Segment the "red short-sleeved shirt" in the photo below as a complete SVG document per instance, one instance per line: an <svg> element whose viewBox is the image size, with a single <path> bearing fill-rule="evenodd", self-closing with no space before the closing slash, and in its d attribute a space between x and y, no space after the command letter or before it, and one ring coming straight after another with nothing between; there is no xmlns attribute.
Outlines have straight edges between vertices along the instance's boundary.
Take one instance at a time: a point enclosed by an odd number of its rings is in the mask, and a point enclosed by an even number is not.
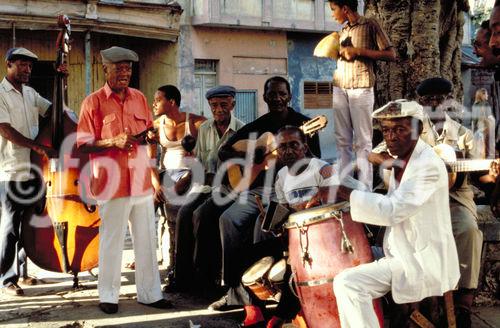
<svg viewBox="0 0 500 328"><path fill-rule="evenodd" d="M107 84L103 87L86 97L82 103L77 132L77 145L80 146L86 143L114 137L123 132L133 135L139 134L153 125L153 118L145 97L139 90L127 87L125 99L123 103ZM113 148L90 155L92 172L91 183L91 191L96 199L105 200L122 197L147 195L152 193L151 170L155 162L148 157L146 145L135 145L132 150L124 150Z"/></svg>

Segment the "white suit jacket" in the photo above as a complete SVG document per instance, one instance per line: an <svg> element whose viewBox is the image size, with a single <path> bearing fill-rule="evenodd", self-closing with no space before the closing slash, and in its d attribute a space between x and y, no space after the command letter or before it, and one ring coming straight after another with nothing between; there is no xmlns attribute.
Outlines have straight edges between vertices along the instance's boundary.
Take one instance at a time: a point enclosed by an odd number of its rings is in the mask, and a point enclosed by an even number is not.
<svg viewBox="0 0 500 328"><path fill-rule="evenodd" d="M399 185L397 187L392 169L388 194L384 195L355 190L351 193L350 200L352 220L387 227L384 237L384 251L389 260L392 273L392 294L396 303L416 302L426 297L440 295L455 288L460 276L457 252L452 232L449 205L447 173L443 162L425 142L419 139L409 160Z"/></svg>

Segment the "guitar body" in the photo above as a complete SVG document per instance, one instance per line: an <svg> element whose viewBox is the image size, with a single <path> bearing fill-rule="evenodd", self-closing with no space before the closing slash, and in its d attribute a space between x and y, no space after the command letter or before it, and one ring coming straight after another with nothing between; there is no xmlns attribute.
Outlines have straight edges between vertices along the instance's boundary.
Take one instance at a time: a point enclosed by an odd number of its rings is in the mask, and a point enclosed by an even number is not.
<svg viewBox="0 0 500 328"><path fill-rule="evenodd" d="M243 167L240 165L231 163L228 166L227 172L230 185L233 190L237 192L241 192L250 189L251 185L262 171L269 169L269 167L275 163L276 158L276 154L271 153L267 155L262 163L258 164L254 164L248 167Z"/></svg>
<svg viewBox="0 0 500 328"><path fill-rule="evenodd" d="M249 152L254 153L256 148L261 148L265 149L265 155L262 163L254 163L246 168L234 163L229 164L227 170L229 184L232 189L237 192L248 190L259 174L275 164L277 156L276 147L277 149L276 141L273 133L269 132L265 132L258 139L248 139L240 140L233 144L232 147L235 151L247 153L247 159ZM321 115L314 118L304 123L300 128L305 134L311 136L316 132L325 127L328 122L325 116Z"/></svg>
<svg viewBox="0 0 500 328"><path fill-rule="evenodd" d="M454 190L462 185L466 177L466 173L469 172L488 171L493 160L494 159L463 159L464 157L463 153L455 151L455 150L452 146L445 144L440 144L433 147L434 150L439 157L444 161L448 171L448 182L450 190ZM387 189L389 183L390 169L384 169L383 176L384 185Z"/></svg>
<svg viewBox="0 0 500 328"><path fill-rule="evenodd" d="M273 133L269 132L264 132L259 138L255 139L248 139L240 140L233 144L232 146L235 151L244 152L251 149L251 147L257 148L262 147L269 149L276 149L276 142Z"/></svg>

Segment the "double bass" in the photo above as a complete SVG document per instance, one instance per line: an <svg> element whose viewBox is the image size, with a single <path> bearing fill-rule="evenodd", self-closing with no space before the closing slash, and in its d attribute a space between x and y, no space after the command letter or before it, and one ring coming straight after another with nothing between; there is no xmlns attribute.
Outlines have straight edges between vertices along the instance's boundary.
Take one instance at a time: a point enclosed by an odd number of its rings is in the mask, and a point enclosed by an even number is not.
<svg viewBox="0 0 500 328"><path fill-rule="evenodd" d="M58 18L58 25L61 29L57 39L57 57L56 61L52 110L48 124L42 125L39 133L35 140L39 144L52 148L58 152L52 158L43 157L34 152L31 153L32 168L38 168L38 178L45 194L31 213L24 218L22 226L22 241L28 257L38 266L46 270L74 274L73 287L78 288L78 273L90 270L98 265L98 236L100 219L96 205L85 197L90 175L88 168L88 155L78 152L76 145L76 135L77 119L73 112L67 110L67 79L66 68L69 51L70 22L67 16L61 14Z"/></svg>

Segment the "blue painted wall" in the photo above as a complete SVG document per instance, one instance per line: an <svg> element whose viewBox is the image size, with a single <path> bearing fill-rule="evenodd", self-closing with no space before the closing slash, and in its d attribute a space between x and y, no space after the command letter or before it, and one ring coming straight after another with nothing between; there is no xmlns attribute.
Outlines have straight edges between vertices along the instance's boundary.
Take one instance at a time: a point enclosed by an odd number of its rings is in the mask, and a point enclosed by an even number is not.
<svg viewBox="0 0 500 328"><path fill-rule="evenodd" d="M325 36L324 34L304 33L287 33L288 45L288 73L292 91L292 107L306 115L312 117L319 115L323 115L327 116L329 122L326 128L319 133L322 153L322 159L333 160L337 157L333 135L333 117L331 108L308 110L304 110L303 91L304 81L332 81L333 72L336 67L336 62L330 59L313 57L313 51L317 43Z"/></svg>

